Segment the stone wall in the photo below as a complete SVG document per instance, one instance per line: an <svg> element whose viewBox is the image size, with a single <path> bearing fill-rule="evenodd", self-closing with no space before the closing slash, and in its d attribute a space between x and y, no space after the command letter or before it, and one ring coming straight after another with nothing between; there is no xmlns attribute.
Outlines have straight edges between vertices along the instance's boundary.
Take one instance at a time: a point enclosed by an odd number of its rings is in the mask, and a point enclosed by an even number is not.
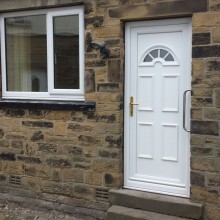
<svg viewBox="0 0 220 220"><path fill-rule="evenodd" d="M14 0L10 1L2 0L0 4L0 12L16 10L85 4L85 95L86 101L96 101L96 110L92 111L34 109L17 109L5 108L0 110L0 192L25 197L54 201L80 207L85 206L89 209L95 209L105 211L108 204L96 198L96 192L104 192L111 188L120 188L123 184L123 117L124 51L124 25L125 21L191 16L193 17L192 105L191 172L191 198L205 203L205 220L216 220L220 218L220 202L219 198L220 184L220 136L219 132L220 112L220 0L209 0L209 9L206 0L104 0L95 1L53 0L48 1L40 0ZM110 58L101 61L99 51L92 50L89 43L93 41L106 41L111 51ZM21 185L16 184L16 177L20 177Z"/></svg>
<svg viewBox="0 0 220 220"><path fill-rule="evenodd" d="M216 0L209 0L209 12L194 14L193 19L193 55L192 72L192 89L193 93L192 98L192 122L191 127L192 131L191 146L191 170L191 195L193 199L199 200L205 202L205 219L216 220L220 218L220 203L219 199L220 179L220 129L219 125L220 121L220 40L220 1Z"/></svg>

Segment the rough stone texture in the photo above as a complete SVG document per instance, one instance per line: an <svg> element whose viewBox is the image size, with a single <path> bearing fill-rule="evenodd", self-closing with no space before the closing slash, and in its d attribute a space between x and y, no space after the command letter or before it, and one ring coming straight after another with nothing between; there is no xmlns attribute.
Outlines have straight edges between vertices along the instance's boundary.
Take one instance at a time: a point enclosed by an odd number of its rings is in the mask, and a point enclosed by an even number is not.
<svg viewBox="0 0 220 220"><path fill-rule="evenodd" d="M220 136L219 131L220 113L219 109L220 105L220 92L219 73L220 69L219 50L220 44L219 35L220 2L217 0L209 0L209 12L194 14L193 19L193 28L194 36L197 36L193 49L193 58L192 103L192 125L191 129L193 134L191 137L191 151L192 155L191 160L191 198L205 203L204 220L216 220L220 218L219 205L219 191L220 187L219 183L220 161L219 156Z"/></svg>

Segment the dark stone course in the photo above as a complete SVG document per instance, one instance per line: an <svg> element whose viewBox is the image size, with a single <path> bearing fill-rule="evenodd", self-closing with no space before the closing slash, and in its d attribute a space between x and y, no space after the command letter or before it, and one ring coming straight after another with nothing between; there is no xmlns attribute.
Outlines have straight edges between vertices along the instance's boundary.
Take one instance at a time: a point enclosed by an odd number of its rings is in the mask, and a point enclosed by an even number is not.
<svg viewBox="0 0 220 220"><path fill-rule="evenodd" d="M86 142L87 142L91 144L96 144L100 142L97 138L93 136L81 135L77 138L81 141Z"/></svg>
<svg viewBox="0 0 220 220"><path fill-rule="evenodd" d="M71 167L71 163L70 161L66 159L52 158L48 158L47 160L46 158L46 162L49 166L50 165L54 167Z"/></svg>
<svg viewBox="0 0 220 220"><path fill-rule="evenodd" d="M92 39L92 37L90 32L86 32L85 41L86 52L91 52L92 50L91 45Z"/></svg>
<svg viewBox="0 0 220 220"><path fill-rule="evenodd" d="M86 61L85 66L88 67L101 67L106 66L106 61L101 59L98 60Z"/></svg>
<svg viewBox="0 0 220 220"><path fill-rule="evenodd" d="M119 89L119 84L117 83L99 83L97 86L97 91L100 92L117 92Z"/></svg>
<svg viewBox="0 0 220 220"><path fill-rule="evenodd" d="M105 182L106 184L110 184L113 183L114 178L113 178L111 174L106 173L104 177L105 178Z"/></svg>
<svg viewBox="0 0 220 220"><path fill-rule="evenodd" d="M74 189L75 192L79 194L88 194L89 192L88 187L86 186L80 185L76 185Z"/></svg>
<svg viewBox="0 0 220 220"><path fill-rule="evenodd" d="M0 137L1 139L4 135L4 133L3 129L0 129Z"/></svg>
<svg viewBox="0 0 220 220"><path fill-rule="evenodd" d="M38 141L44 139L44 135L43 135L42 131L38 131L34 132L34 133L31 138L32 141Z"/></svg>
<svg viewBox="0 0 220 220"><path fill-rule="evenodd" d="M5 182L7 178L6 177L6 176L1 174L0 177L0 182Z"/></svg>
<svg viewBox="0 0 220 220"><path fill-rule="evenodd" d="M52 122L38 121L22 121L22 125L25 126L29 127L33 127L48 128L53 128L53 124Z"/></svg>
<svg viewBox="0 0 220 220"><path fill-rule="evenodd" d="M116 116L115 114L107 115L102 115L96 114L93 112L85 112L84 115L87 116L88 119L92 119L98 122L102 122L113 123L116 121Z"/></svg>
<svg viewBox="0 0 220 220"><path fill-rule="evenodd" d="M201 45L210 44L211 40L211 36L210 33L196 33L194 34L193 35L192 44L195 45Z"/></svg>
<svg viewBox="0 0 220 220"><path fill-rule="evenodd" d="M99 151L99 155L100 157L109 158L118 158L119 156L119 154L115 152L111 152L103 150L101 150Z"/></svg>
<svg viewBox="0 0 220 220"><path fill-rule="evenodd" d="M104 17L102 16L97 16L93 17L87 18L85 20L85 24L86 26L90 24L92 24L95 28L100 27L103 25Z"/></svg>
<svg viewBox="0 0 220 220"><path fill-rule="evenodd" d="M36 117L43 116L45 115L45 112L40 110L29 110L29 115L32 116L36 116L34 117L38 116Z"/></svg>
<svg viewBox="0 0 220 220"><path fill-rule="evenodd" d="M78 147L70 147L69 150L69 154L71 154L75 156L83 155L82 154L82 149Z"/></svg>
<svg viewBox="0 0 220 220"><path fill-rule="evenodd" d="M27 163L31 163L40 164L41 162L40 158L32 157L22 156L18 156L17 159L20 160L21 160Z"/></svg>
<svg viewBox="0 0 220 220"><path fill-rule="evenodd" d="M56 144L43 143L39 143L38 146L38 150L41 151L50 153L54 153L57 152L57 148Z"/></svg>
<svg viewBox="0 0 220 220"><path fill-rule="evenodd" d="M198 58L215 57L220 57L220 45L213 45L211 46L201 46L193 47L192 54L192 58Z"/></svg>
<svg viewBox="0 0 220 220"><path fill-rule="evenodd" d="M22 109L7 109L6 112L6 116L13 117L23 117L25 115L25 111Z"/></svg>
<svg viewBox="0 0 220 220"><path fill-rule="evenodd" d="M73 166L76 168L85 169L86 170L90 170L91 168L91 164L79 163L77 163Z"/></svg>
<svg viewBox="0 0 220 220"><path fill-rule="evenodd" d="M92 127L91 126L83 125L76 123L71 123L70 125L69 123L67 129L75 131L92 131Z"/></svg>
<svg viewBox="0 0 220 220"><path fill-rule="evenodd" d="M215 60L214 61L210 61L207 63L208 71L220 71L220 61L218 60L219 61Z"/></svg>
<svg viewBox="0 0 220 220"><path fill-rule="evenodd" d="M0 155L0 159L4 160L15 161L16 160L15 155L14 153L1 153Z"/></svg>
<svg viewBox="0 0 220 220"><path fill-rule="evenodd" d="M87 2L84 7L84 12L85 14L89 14L93 12L92 2L91 4L91 2Z"/></svg>
<svg viewBox="0 0 220 220"><path fill-rule="evenodd" d="M120 39L112 39L110 40L106 40L106 45L111 46L121 45L120 44Z"/></svg>
<svg viewBox="0 0 220 220"><path fill-rule="evenodd" d="M191 171L190 175L191 181L191 183L192 185L204 187L205 185L205 178L204 174L203 174L196 172Z"/></svg>
<svg viewBox="0 0 220 220"><path fill-rule="evenodd" d="M219 134L219 123L216 121L193 121L192 119L191 124L191 133L194 134L212 135L218 136Z"/></svg>
<svg viewBox="0 0 220 220"><path fill-rule="evenodd" d="M109 145L110 148L120 148L122 143L122 138L120 137L116 137L116 138L113 136L107 136L105 139L105 140Z"/></svg>

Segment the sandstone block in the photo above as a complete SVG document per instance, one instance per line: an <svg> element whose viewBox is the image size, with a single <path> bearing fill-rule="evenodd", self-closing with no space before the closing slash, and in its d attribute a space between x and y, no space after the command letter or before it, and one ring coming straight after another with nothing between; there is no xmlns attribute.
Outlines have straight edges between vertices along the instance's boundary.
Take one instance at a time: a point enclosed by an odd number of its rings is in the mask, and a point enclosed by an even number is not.
<svg viewBox="0 0 220 220"><path fill-rule="evenodd" d="M66 196L71 197L74 195L74 192L72 184L63 183L51 181L42 181L41 189L43 193L54 194L58 195L62 195Z"/></svg>
<svg viewBox="0 0 220 220"><path fill-rule="evenodd" d="M84 171L81 169L63 169L62 173L63 181L67 182L82 183L84 180Z"/></svg>
<svg viewBox="0 0 220 220"><path fill-rule="evenodd" d="M75 196L78 198L83 199L89 200L90 198L90 200L94 198L94 189L88 185L80 184L76 184L74 187Z"/></svg>
<svg viewBox="0 0 220 220"><path fill-rule="evenodd" d="M121 63L120 60L109 60L108 63L108 81L111 82L119 82L121 81L121 77L120 73L121 71L120 67Z"/></svg>
<svg viewBox="0 0 220 220"><path fill-rule="evenodd" d="M214 92L215 100L215 107L220 108L220 89L216 89Z"/></svg>
<svg viewBox="0 0 220 220"><path fill-rule="evenodd" d="M97 91L100 92L118 92L119 90L119 84L117 83L99 83L97 86Z"/></svg>
<svg viewBox="0 0 220 220"><path fill-rule="evenodd" d="M215 206L207 205L206 210L206 219L209 220L219 220L220 218L220 208Z"/></svg>
<svg viewBox="0 0 220 220"><path fill-rule="evenodd" d="M204 108L204 117L205 119L220 120L220 109L214 108Z"/></svg>
<svg viewBox="0 0 220 220"><path fill-rule="evenodd" d="M118 37L120 37L122 33L121 31L121 27L119 26L110 26L108 27L102 27L95 29L94 34L96 39L97 38L103 38L101 39L105 38Z"/></svg>
<svg viewBox="0 0 220 220"><path fill-rule="evenodd" d="M19 162L12 162L6 161L2 161L2 169L4 173L9 174L13 174L22 175L24 173L23 168L23 163Z"/></svg>
<svg viewBox="0 0 220 220"><path fill-rule="evenodd" d="M195 199L196 200L205 202L213 204L218 204L218 191L214 189L207 189L202 187L196 186L192 186L191 189L191 195L192 199Z"/></svg>
<svg viewBox="0 0 220 220"><path fill-rule="evenodd" d="M200 147L192 146L191 148L191 152L192 156L202 156L200 157L214 156L214 149L210 147L207 147L203 148L205 147Z"/></svg>
<svg viewBox="0 0 220 220"><path fill-rule="evenodd" d="M212 34L212 39L213 43L220 43L220 26L217 26L213 29ZM220 4L219 5L220 7Z"/></svg>
<svg viewBox="0 0 220 220"><path fill-rule="evenodd" d="M217 173L213 174L212 175L211 173L206 175L207 177L206 176L207 180L207 186L212 187L220 187L220 175L216 174Z"/></svg>
<svg viewBox="0 0 220 220"><path fill-rule="evenodd" d="M92 169L97 172L106 172L115 173L120 172L121 168L121 162L119 160L111 159L102 159L96 158L98 159L93 159L92 164Z"/></svg>
<svg viewBox="0 0 220 220"><path fill-rule="evenodd" d="M202 157L198 158L196 157L192 157L191 160L191 168L192 170L203 171L215 172L219 172L220 166L220 161L216 158L208 158L208 157L206 158Z"/></svg>
<svg viewBox="0 0 220 220"><path fill-rule="evenodd" d="M96 185L101 186L102 184L102 174L100 173L95 172L91 171L86 171L85 174L85 183L91 185Z"/></svg>

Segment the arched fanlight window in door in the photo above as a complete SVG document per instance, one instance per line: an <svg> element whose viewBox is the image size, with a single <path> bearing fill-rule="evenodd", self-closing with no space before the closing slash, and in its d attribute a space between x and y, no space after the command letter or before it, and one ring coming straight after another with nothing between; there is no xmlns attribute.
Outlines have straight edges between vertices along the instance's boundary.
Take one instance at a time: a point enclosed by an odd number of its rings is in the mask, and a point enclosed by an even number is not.
<svg viewBox="0 0 220 220"><path fill-rule="evenodd" d="M164 65L178 65L177 61L174 54L170 49L163 47L153 47L155 48L148 49L147 52L145 52L141 59L141 66L143 65L152 66L157 62L161 62L163 66Z"/></svg>

